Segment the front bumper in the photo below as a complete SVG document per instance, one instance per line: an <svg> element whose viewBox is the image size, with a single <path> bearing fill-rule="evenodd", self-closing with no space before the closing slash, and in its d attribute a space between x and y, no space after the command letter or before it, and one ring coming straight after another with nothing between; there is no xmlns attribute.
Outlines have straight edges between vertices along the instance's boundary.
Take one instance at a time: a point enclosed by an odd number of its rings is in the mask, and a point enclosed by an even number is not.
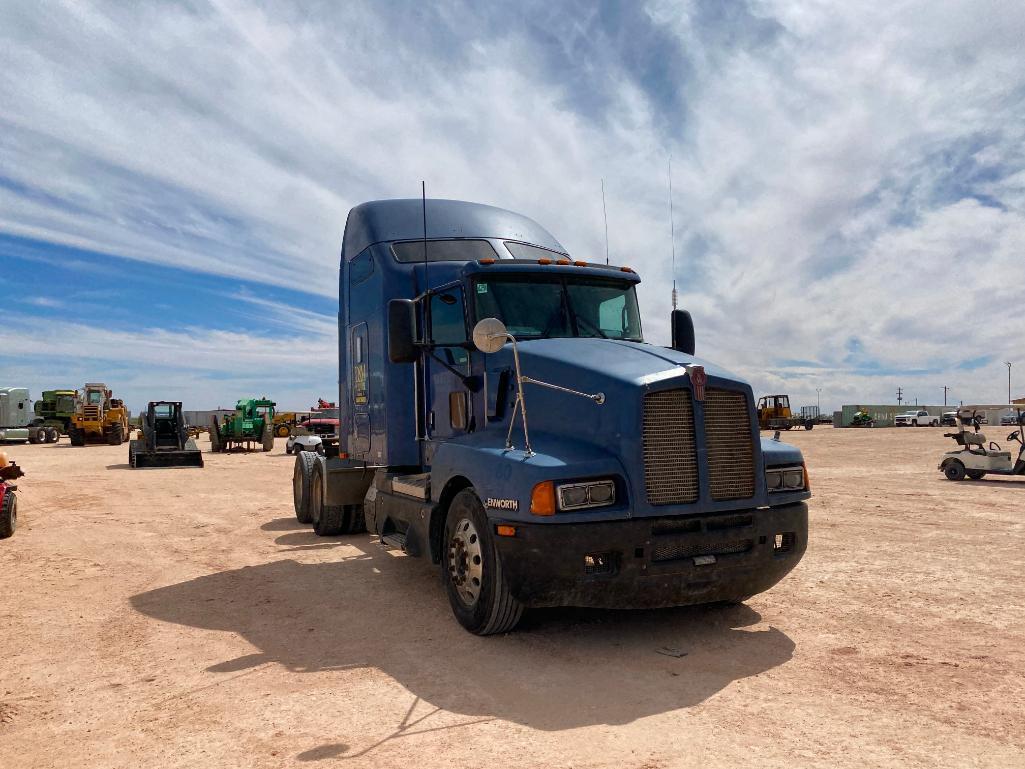
<svg viewBox="0 0 1025 769"><path fill-rule="evenodd" d="M804 501L781 507L682 517L644 518L619 521L566 524L524 524L515 521L516 537L495 537L504 572L514 596L528 607L573 606L616 608L651 608L739 600L769 589L795 567L805 552L807 541L808 509ZM781 547L777 547L777 535L782 535Z"/></svg>

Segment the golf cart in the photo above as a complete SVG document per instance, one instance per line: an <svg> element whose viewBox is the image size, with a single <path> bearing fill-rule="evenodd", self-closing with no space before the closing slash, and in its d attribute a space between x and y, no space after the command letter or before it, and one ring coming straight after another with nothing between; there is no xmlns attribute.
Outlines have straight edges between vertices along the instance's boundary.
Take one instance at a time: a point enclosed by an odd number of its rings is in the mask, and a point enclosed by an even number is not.
<svg viewBox="0 0 1025 769"><path fill-rule="evenodd" d="M1011 405L1018 415L1018 426L1007 435L1006 441L1019 443L1019 447L1016 459L1012 464L1011 452L1002 450L999 445L991 441L987 442L986 436L980 432L981 416L977 406L963 406L958 411L959 431L946 433L945 437L953 438L961 448L945 454L939 468L948 480L959 481L967 477L973 480L982 479L987 473L997 475L1025 475L1025 427L1022 423L1022 416L1025 411L1025 405Z"/></svg>
<svg viewBox="0 0 1025 769"><path fill-rule="evenodd" d="M286 454L298 453L302 451L313 451L319 454L324 454L323 439L324 437L337 435L339 428L339 420L335 418L310 418L300 422L293 430L287 441L285 450Z"/></svg>

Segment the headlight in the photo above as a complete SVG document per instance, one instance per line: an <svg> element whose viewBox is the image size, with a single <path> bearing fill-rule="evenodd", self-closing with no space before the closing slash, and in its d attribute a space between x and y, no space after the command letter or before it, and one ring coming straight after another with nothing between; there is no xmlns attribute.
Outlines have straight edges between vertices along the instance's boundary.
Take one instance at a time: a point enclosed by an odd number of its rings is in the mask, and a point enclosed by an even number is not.
<svg viewBox="0 0 1025 769"><path fill-rule="evenodd" d="M601 480L601 481L567 484L559 485L557 489L560 510L566 511L611 505L615 502L615 483L611 480Z"/></svg>
<svg viewBox="0 0 1025 769"><path fill-rule="evenodd" d="M776 468L766 470L766 483L767 487L770 492L790 491L799 491L805 489L804 473L804 468L800 466Z"/></svg>

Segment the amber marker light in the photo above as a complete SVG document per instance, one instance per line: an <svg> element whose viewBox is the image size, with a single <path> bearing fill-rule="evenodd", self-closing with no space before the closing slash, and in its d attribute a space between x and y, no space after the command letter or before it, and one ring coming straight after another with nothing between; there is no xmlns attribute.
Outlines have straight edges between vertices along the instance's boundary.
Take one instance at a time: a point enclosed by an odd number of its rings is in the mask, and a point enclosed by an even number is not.
<svg viewBox="0 0 1025 769"><path fill-rule="evenodd" d="M804 474L804 485L806 491L810 491L810 478L806 464L807 463L802 463L802 467Z"/></svg>
<svg viewBox="0 0 1025 769"><path fill-rule="evenodd" d="M558 265L569 265L571 264L570 260L566 259L560 259L555 263Z"/></svg>
<svg viewBox="0 0 1025 769"><path fill-rule="evenodd" d="M589 264L585 261L575 261L572 263L576 266L581 267L587 267L588 265Z"/></svg>
<svg viewBox="0 0 1025 769"><path fill-rule="evenodd" d="M479 264L489 265L494 264L496 260L493 258L484 258L479 260L478 261Z"/></svg>
<svg viewBox="0 0 1025 769"><path fill-rule="evenodd" d="M514 526L501 524L496 526L496 532L499 536L508 537L516 537L516 529Z"/></svg>
<svg viewBox="0 0 1025 769"><path fill-rule="evenodd" d="M629 273L633 273L635 272L632 268L623 266L625 267L620 267L620 271L622 272Z"/></svg>
<svg viewBox="0 0 1025 769"><path fill-rule="evenodd" d="M556 511L556 505L554 483L551 481L545 481L534 486L531 496L530 512L535 515L546 516L554 515Z"/></svg>
<svg viewBox="0 0 1025 769"><path fill-rule="evenodd" d="M541 265L548 265L552 264L552 260L547 258L542 258L538 259L538 264Z"/></svg>

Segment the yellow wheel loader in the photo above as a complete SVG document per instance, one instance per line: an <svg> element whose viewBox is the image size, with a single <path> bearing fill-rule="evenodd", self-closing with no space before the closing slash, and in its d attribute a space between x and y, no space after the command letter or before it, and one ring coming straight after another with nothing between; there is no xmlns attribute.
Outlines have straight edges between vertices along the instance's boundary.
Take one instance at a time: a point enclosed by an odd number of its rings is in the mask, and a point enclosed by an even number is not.
<svg viewBox="0 0 1025 769"><path fill-rule="evenodd" d="M121 400L113 398L111 391L103 383L87 383L76 403L76 408L68 429L70 441L73 446L83 446L90 442L95 443L104 442L110 445L119 445L129 437L129 413Z"/></svg>

